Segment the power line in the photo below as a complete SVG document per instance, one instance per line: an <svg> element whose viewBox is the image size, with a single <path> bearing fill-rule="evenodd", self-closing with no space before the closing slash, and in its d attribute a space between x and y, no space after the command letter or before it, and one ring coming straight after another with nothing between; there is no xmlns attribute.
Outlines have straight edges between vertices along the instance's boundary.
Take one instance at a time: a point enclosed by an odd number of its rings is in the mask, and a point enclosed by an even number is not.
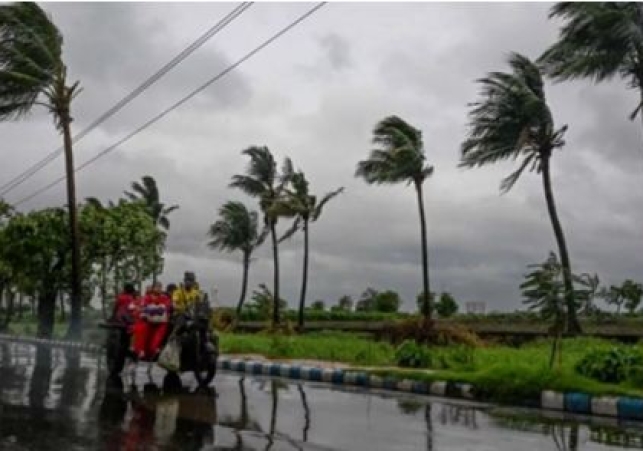
<svg viewBox="0 0 643 451"><path fill-rule="evenodd" d="M328 2L320 2L315 6L248 53L231 65L216 75L205 83L177 102L149 120L129 134L103 150L95 156L75 169L74 172L78 172L112 151L165 116L172 111L185 103L215 82L222 78L237 67L259 52L296 26L324 6ZM12 205L16 207L30 200L53 187L67 178L62 176L14 204Z"/></svg>
<svg viewBox="0 0 643 451"><path fill-rule="evenodd" d="M111 117L119 111L181 62L210 39L222 30L252 6L253 2L244 2L237 6L223 18L208 30L161 68L94 121L87 127L73 137L73 142L77 143L88 134L102 123ZM63 147L60 147L0 187L0 197L4 196L8 193L12 191L45 167L63 153Z"/></svg>

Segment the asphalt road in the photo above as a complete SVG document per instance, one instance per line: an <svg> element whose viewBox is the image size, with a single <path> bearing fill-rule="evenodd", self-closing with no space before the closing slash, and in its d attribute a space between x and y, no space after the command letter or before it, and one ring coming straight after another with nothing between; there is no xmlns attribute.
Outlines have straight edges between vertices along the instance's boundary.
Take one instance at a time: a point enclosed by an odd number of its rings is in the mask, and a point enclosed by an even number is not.
<svg viewBox="0 0 643 451"><path fill-rule="evenodd" d="M119 380L107 380L102 359L81 352L0 342L0 451L32 450L53 451L92 450L306 450L396 451L415 450L453 451L479 450L520 451L545 450L613 450L628 447L643 449L643 424L617 424L615 420L566 417L534 410L503 408L486 405L454 402L442 399L331 387L327 385L224 373L218 374L211 390L195 394L192 374L183 375L183 388L175 394L163 394L164 371L155 368L149 375L147 365L140 365Z"/></svg>

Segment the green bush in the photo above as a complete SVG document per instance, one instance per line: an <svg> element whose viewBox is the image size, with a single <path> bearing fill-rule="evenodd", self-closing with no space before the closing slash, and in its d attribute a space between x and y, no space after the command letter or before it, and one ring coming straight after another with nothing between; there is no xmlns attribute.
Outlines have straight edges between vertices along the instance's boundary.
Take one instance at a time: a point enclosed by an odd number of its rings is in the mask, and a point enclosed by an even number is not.
<svg viewBox="0 0 643 451"><path fill-rule="evenodd" d="M632 386L637 387L643 387L643 365L634 365L630 367L628 374L627 380Z"/></svg>
<svg viewBox="0 0 643 451"><path fill-rule="evenodd" d="M411 340L404 340L395 351L395 358L398 366L410 368L427 368L432 366L433 362L432 354L426 346L422 346Z"/></svg>
<svg viewBox="0 0 643 451"><path fill-rule="evenodd" d="M643 364L643 354L637 349L615 346L608 349L594 349L584 355L575 367L576 372L586 377L607 383L619 383L626 380L630 374L630 370L635 366Z"/></svg>
<svg viewBox="0 0 643 451"><path fill-rule="evenodd" d="M475 369L475 355L473 347L464 345L457 345L443 349L445 350L439 354L439 361L441 368L448 369L466 370L469 371Z"/></svg>

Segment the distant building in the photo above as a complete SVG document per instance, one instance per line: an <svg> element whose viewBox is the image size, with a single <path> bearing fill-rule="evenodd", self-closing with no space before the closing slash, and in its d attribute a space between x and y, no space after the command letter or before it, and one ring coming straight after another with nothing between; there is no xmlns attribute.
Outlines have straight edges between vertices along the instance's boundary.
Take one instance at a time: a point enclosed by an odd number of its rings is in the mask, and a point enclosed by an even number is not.
<svg viewBox="0 0 643 451"><path fill-rule="evenodd" d="M479 302L475 301L477 302L466 302L465 306L466 310L466 313L471 314L485 314L486 310L486 303L484 302Z"/></svg>

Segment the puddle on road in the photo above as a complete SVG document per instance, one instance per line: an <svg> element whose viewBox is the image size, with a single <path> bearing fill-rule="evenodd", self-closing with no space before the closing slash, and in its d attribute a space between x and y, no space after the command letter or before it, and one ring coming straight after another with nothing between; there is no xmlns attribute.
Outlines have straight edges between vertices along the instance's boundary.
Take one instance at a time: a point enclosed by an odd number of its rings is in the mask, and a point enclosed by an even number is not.
<svg viewBox="0 0 643 451"><path fill-rule="evenodd" d="M107 379L103 360L82 352L0 342L0 449L10 451L115 450L322 450L381 451L428 450L434 451L477 450L557 450L561 451L588 450L643 449L643 424L619 424L616 420L604 418L576 418L548 412L479 405L357 389L342 389L325 385L224 373L217 375L214 391L195 393L192 375L184 375L183 388L171 394L164 392L164 371L155 368L149 377L144 366L139 367L133 385L128 375L116 381Z"/></svg>

